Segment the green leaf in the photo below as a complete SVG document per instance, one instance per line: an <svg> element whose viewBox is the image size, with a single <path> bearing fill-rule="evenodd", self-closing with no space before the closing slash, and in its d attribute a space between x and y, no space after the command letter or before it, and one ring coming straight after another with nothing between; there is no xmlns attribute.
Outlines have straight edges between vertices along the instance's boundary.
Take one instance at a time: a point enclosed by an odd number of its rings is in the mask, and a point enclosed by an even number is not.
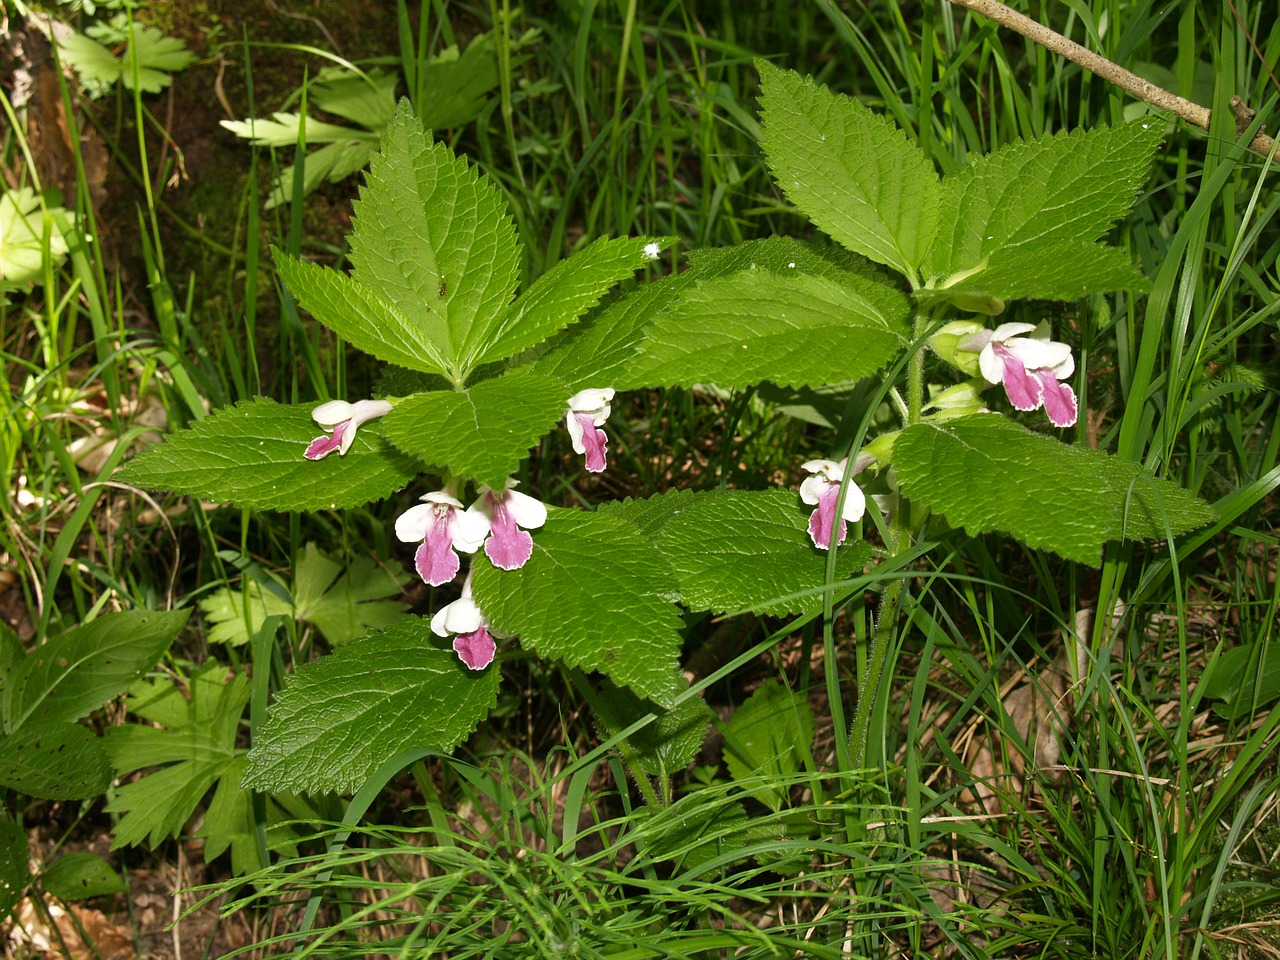
<svg viewBox="0 0 1280 960"><path fill-rule="evenodd" d="M466 669L451 650L441 649L425 618L410 618L382 633L358 639L318 662L301 667L285 685L255 743L243 781L246 787L270 791L290 790L302 793L348 793L359 789L380 764L406 749L419 748L447 752L459 744L494 707L500 674L495 668L477 674Z"/></svg>
<svg viewBox="0 0 1280 960"><path fill-rule="evenodd" d="M323 431L312 421L309 407L281 405L264 397L225 408L150 448L123 468L117 479L143 487L163 489L250 508L306 511L352 507L385 497L407 485L421 473L422 465L381 440L380 425L374 421L363 425L346 455L334 454L313 463L302 456L309 442Z"/></svg>
<svg viewBox="0 0 1280 960"><path fill-rule="evenodd" d="M729 774L752 795L776 812L780 810L787 794L778 784L800 769L814 736L815 726L812 710L807 700L774 679L765 682L733 715L723 729L726 746L724 757Z"/></svg>
<svg viewBox="0 0 1280 960"><path fill-rule="evenodd" d="M1204 677L1200 688L1206 698L1224 701L1214 711L1229 719L1238 719L1251 714L1280 697L1280 647L1273 641L1260 641L1246 644L1224 652L1217 661L1211 673Z"/></svg>
<svg viewBox="0 0 1280 960"><path fill-rule="evenodd" d="M92 96L100 96L113 83L120 80L128 90L136 88L145 93L160 92L172 82L170 74L183 70L197 59L181 39L167 36L155 28L136 23L131 25L131 38L123 55L119 59L101 44L83 35L71 34L58 40L61 58L74 67ZM136 76L134 66L135 57L137 62Z"/></svg>
<svg viewBox="0 0 1280 960"><path fill-rule="evenodd" d="M756 64L761 76L762 142L772 173L789 200L841 245L912 278L935 236L939 218L938 201L940 189L937 174L923 152L891 122L850 97L834 94L814 81L757 59Z"/></svg>
<svg viewBox="0 0 1280 960"><path fill-rule="evenodd" d="M543 657L557 659L571 667L600 672L639 695L668 708L686 685L677 672L681 622L670 600L674 589L665 559L625 521L597 513L550 508L545 526L533 533L533 557L517 571L500 571L478 554L472 570L474 598L498 634L520 637L521 645Z"/></svg>
<svg viewBox="0 0 1280 960"><path fill-rule="evenodd" d="M1114 281L1115 255L1082 260L1081 247L1097 239L1129 211L1161 139L1162 125L1150 121L1064 134L1035 141L1016 143L971 162L964 170L943 180L938 236L921 269L929 287L942 290L965 284L971 289L1004 299L1025 296L1057 296L1064 292L1105 289ZM1092 269L1098 274L1079 276L1077 287L1070 287L1070 270ZM1043 293L1035 275L1042 269L1049 275ZM973 276L987 270L994 274L988 282ZM1076 259L1069 267L1058 264L1068 256Z"/></svg>
<svg viewBox="0 0 1280 960"><path fill-rule="evenodd" d="M746 844L749 822L742 804L721 790L699 790L680 798L669 807L640 807L631 814L635 842L644 854L656 860L674 860L677 870L689 871L708 861L725 857Z"/></svg>
<svg viewBox="0 0 1280 960"><path fill-rule="evenodd" d="M47 641L14 666L5 684L3 696L4 729L11 732L30 722L65 723L76 721L124 692L158 662L187 621L190 609L169 612L137 611L107 614Z"/></svg>
<svg viewBox="0 0 1280 960"><path fill-rule="evenodd" d="M513 303L492 334L492 340L478 359L483 363L505 359L540 343L577 320L592 307L618 282L631 276L653 258L644 251L649 244L668 245L675 239L668 237L658 241L642 237L636 238L599 239L586 248L559 262L543 275Z"/></svg>
<svg viewBox="0 0 1280 960"><path fill-rule="evenodd" d="M113 775L102 741L85 727L67 722L31 721L10 735L0 735L0 783L27 796L53 800L86 800L98 797L109 787Z"/></svg>
<svg viewBox="0 0 1280 960"><path fill-rule="evenodd" d="M123 75L123 64L104 45L84 35L73 33L58 39L59 59L73 67L91 97L102 96Z"/></svg>
<svg viewBox="0 0 1280 960"><path fill-rule="evenodd" d="M381 153L374 157L366 184L356 203L349 255L359 280L417 323L416 336L431 341L449 379L461 384L489 347L519 280L519 245L500 190L442 144L432 144L405 100L383 137ZM425 369L388 357L381 357L417 369Z"/></svg>
<svg viewBox="0 0 1280 960"><path fill-rule="evenodd" d="M221 588L200 599L199 606L209 628L206 638L207 643L240 646L248 642L269 616L280 615L294 617L294 606L290 599L286 599L257 581L250 581L244 591L227 587ZM245 590L248 591L248 616L246 624L245 605Z"/></svg>
<svg viewBox="0 0 1280 960"><path fill-rule="evenodd" d="M669 777L687 766L702 748L713 713L701 698L691 697L672 710L665 711L639 698L627 688L612 683L606 679L600 683L599 695L592 703L595 714L611 738L650 713L656 713L658 718L627 738L626 743L634 759L648 775L658 777Z"/></svg>
<svg viewBox="0 0 1280 960"><path fill-rule="evenodd" d="M499 377L479 382L463 391L441 391L418 394L403 401L384 419L385 435L401 449L435 465L447 466L452 473L474 479L499 491L536 442L565 414L571 393L567 386L556 379L519 367Z"/></svg>
<svg viewBox="0 0 1280 960"><path fill-rule="evenodd" d="M399 563L380 562L367 555L356 556L342 565L318 549L316 543L308 543L296 568L293 594L295 601L297 618L315 625L331 646L340 646L373 630L388 628L405 616L408 607L399 601L386 599L400 596L403 588L403 569Z"/></svg>
<svg viewBox="0 0 1280 960"><path fill-rule="evenodd" d="M62 207L49 207L33 189L24 187L17 190L0 190L0 289L16 289L32 283L42 283L46 256L45 234L47 222L42 207L48 208L48 254L55 268L62 263L69 249L66 239L58 225L59 220L69 218L70 214Z"/></svg>
<svg viewBox="0 0 1280 960"><path fill-rule="evenodd" d="M370 131L379 132L391 122L395 115L396 103L395 93L400 75L374 68L366 74L353 72L345 67L331 67L321 71L309 88L308 99L317 109L359 124ZM309 119L307 135L307 143L320 142L311 136Z"/></svg>
<svg viewBox="0 0 1280 960"><path fill-rule="evenodd" d="M178 836L202 799L219 780L236 772L237 738L240 721L251 693L247 674L229 675L226 667L211 660L189 680L187 691L165 678L135 684L127 703L130 712L161 727L130 723L109 729L105 743L113 764L120 775L155 765L162 768L118 788L105 809L122 815L114 831L112 849L148 841L152 846L171 836Z"/></svg>
<svg viewBox="0 0 1280 960"><path fill-rule="evenodd" d="M129 888L127 882L101 856L85 851L76 851L61 856L41 870L41 885L46 892L65 901L72 901L127 892Z"/></svg>
<svg viewBox="0 0 1280 960"><path fill-rule="evenodd" d="M854 379L875 373L906 345L908 300L888 287L848 273L838 279L798 270L780 273L754 267L731 275L695 282L658 313L649 326L637 356L615 387L687 385L706 381L725 388L747 386L766 380L785 386L817 385Z"/></svg>
<svg viewBox="0 0 1280 960"><path fill-rule="evenodd" d="M0 918L7 918L9 913L20 901L28 881L30 852L25 832L19 824L7 819L0 819Z"/></svg>
<svg viewBox="0 0 1280 960"><path fill-rule="evenodd" d="M298 144L303 114L277 111L270 120L250 118L242 121L221 120L220 125L242 139L247 139L251 144L278 147L290 147ZM308 117L306 121L305 140L308 145L356 142L367 142L371 147L377 144L377 133L356 130L340 125L327 123ZM314 153L307 157L307 172L310 177ZM366 159L372 153L371 149L366 152Z"/></svg>
<svg viewBox="0 0 1280 960"><path fill-rule="evenodd" d="M419 99L423 112L421 120L424 127L434 131L456 128L464 125L477 117L488 101L489 95L497 86L500 80L498 61L490 33L475 36L461 55L456 45L450 45L429 60L426 78L426 96ZM518 42L513 38L502 41L513 51ZM513 59L513 65L523 57L517 57Z"/></svg>
<svg viewBox="0 0 1280 960"><path fill-rule="evenodd" d="M203 822L195 837L204 841L203 857L208 863L230 849L233 874L244 877L268 866L262 859L257 840L253 792L239 787L249 758L242 753L226 766L216 785L203 817ZM293 856L296 852L295 840L304 835L307 827L295 821L317 821L324 819L318 811L303 799L291 793L281 792L262 796L270 849L280 856Z"/></svg>
<svg viewBox="0 0 1280 960"><path fill-rule="evenodd" d="M605 512L621 515L644 528L671 565L679 583L682 602L691 609L724 613L750 609L768 616L815 612L822 607L821 590L825 582L826 553L815 548L806 528L812 508L801 503L797 491L776 489L763 491L674 492L651 498L647 517L639 513L638 501L602 508ZM860 543L839 548L836 572L837 581L860 571L870 557L870 548Z"/></svg>
<svg viewBox="0 0 1280 960"><path fill-rule="evenodd" d="M300 305L337 334L359 349L379 359L418 371L451 375L449 361L434 337L430 316L432 308L425 299L405 311L379 294L375 287L335 270L295 259L273 248L273 255L281 277Z"/></svg>
<svg viewBox="0 0 1280 960"><path fill-rule="evenodd" d="M1183 533L1213 520L1214 512L1206 503L1171 482L1153 476L1136 463L1034 433L999 415L979 414L941 423L921 423L904 430L894 443L893 460L901 490L907 497L925 502L955 525L974 535L997 530L1009 532L1031 547L1051 550L1071 560L1098 566L1103 544L1110 540L1159 538Z"/></svg>
<svg viewBox="0 0 1280 960"><path fill-rule="evenodd" d="M987 268L966 276L942 290L922 290L918 296L921 301L940 299L953 300L968 296L988 296L1001 301L1025 298L1072 300L1097 292L1121 289L1139 291L1147 289L1148 283L1125 251L1084 241L1063 243L1054 247L1050 254L1037 245L1003 251Z"/></svg>

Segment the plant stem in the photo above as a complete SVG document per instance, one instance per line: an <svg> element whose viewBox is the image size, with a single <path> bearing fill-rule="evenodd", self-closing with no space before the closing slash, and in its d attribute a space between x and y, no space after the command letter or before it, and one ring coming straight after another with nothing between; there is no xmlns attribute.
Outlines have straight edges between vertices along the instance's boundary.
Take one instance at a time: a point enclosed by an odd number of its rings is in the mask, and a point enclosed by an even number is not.
<svg viewBox="0 0 1280 960"><path fill-rule="evenodd" d="M1211 110L1165 90L996 0L949 0L954 4L967 8L1019 33L1055 53L1081 66L1134 96L1157 107L1171 111L1191 124L1206 130L1210 128ZM1238 134L1243 132L1252 119L1252 111L1237 98L1231 102ZM1260 132L1250 143L1250 149L1264 156L1271 156L1276 149L1276 140Z"/></svg>

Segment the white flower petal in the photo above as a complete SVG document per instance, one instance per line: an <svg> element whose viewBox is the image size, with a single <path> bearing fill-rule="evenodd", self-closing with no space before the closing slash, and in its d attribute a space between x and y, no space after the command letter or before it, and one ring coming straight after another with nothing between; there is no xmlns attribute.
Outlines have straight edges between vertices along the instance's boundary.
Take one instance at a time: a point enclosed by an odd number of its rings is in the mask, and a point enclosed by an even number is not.
<svg viewBox="0 0 1280 960"><path fill-rule="evenodd" d="M1002 383L1004 367L1004 360L996 355L990 342L982 350L979 356L979 368L985 380L992 384Z"/></svg>
<svg viewBox="0 0 1280 960"><path fill-rule="evenodd" d="M435 504L439 504L451 506L457 509L462 509L464 505L460 500L446 490L439 490L427 493L420 497L420 500Z"/></svg>
<svg viewBox="0 0 1280 960"><path fill-rule="evenodd" d="M438 610L431 620L431 631L440 637L447 637L452 634L469 633L479 629L483 622L483 617L478 607L470 597L463 596Z"/></svg>
<svg viewBox="0 0 1280 960"><path fill-rule="evenodd" d="M864 494L857 484L851 482L846 492L842 513L843 519L850 522L856 522L863 516L866 506L866 499Z"/></svg>
<svg viewBox="0 0 1280 960"><path fill-rule="evenodd" d="M455 515L452 542L456 549L468 554L476 552L483 544L491 531L489 517L482 511L466 510Z"/></svg>
<svg viewBox="0 0 1280 960"><path fill-rule="evenodd" d="M811 505L818 505L822 492L831 484L820 475L812 475L800 483L799 492L802 502Z"/></svg>
<svg viewBox="0 0 1280 960"><path fill-rule="evenodd" d="M322 404L313 409L312 414L313 420L322 427L331 428L352 418L354 405L342 400L333 400Z"/></svg>
<svg viewBox="0 0 1280 960"><path fill-rule="evenodd" d="M1045 341L1027 338L1015 338L1005 342L1004 347L1021 362L1027 370L1034 370L1057 367L1069 361L1071 357L1071 347L1067 344L1054 341Z"/></svg>
<svg viewBox="0 0 1280 960"><path fill-rule="evenodd" d="M350 418L354 428L367 421L381 417L391 412L393 408L392 404L384 400L361 400L352 405Z"/></svg>
<svg viewBox="0 0 1280 960"><path fill-rule="evenodd" d="M421 503L412 507L395 519L395 532L397 537L401 542L410 543L420 542L425 539L427 531L435 521L436 515L436 509L434 505L429 503Z"/></svg>
<svg viewBox="0 0 1280 960"><path fill-rule="evenodd" d="M587 389L580 391L568 400L568 407L572 410L583 413L591 413L608 406L615 396L615 390L611 388L604 388L600 389Z"/></svg>
<svg viewBox="0 0 1280 960"><path fill-rule="evenodd" d="M506 506L508 511L515 520L518 526L525 529L535 529L544 525L547 515L547 511L544 504L532 497L514 490L508 490L506 494Z"/></svg>
<svg viewBox="0 0 1280 960"><path fill-rule="evenodd" d="M1007 322L996 327L992 334L991 339L998 341L1003 342L1026 333L1031 333L1036 329L1035 325L1021 322Z"/></svg>
<svg viewBox="0 0 1280 960"><path fill-rule="evenodd" d="M838 463L832 460L820 459L811 460L802 464L802 469L815 474L819 474L830 482L839 483L843 478L845 466L847 462L847 458Z"/></svg>
<svg viewBox="0 0 1280 960"><path fill-rule="evenodd" d="M584 432L581 424L577 419L574 409L570 409L566 415L566 427L569 433L573 450L578 454L585 454L585 448L583 440Z"/></svg>

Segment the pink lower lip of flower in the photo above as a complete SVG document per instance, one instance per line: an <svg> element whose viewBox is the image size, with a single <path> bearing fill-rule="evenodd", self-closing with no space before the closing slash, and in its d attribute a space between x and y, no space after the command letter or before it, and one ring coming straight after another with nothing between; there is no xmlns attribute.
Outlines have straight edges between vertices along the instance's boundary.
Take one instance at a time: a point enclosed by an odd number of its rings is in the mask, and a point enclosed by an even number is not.
<svg viewBox="0 0 1280 960"><path fill-rule="evenodd" d="M490 498L490 511L491 533L485 544L485 552L494 565L504 570L514 570L523 566L531 558L533 542L532 536L526 531L518 527L515 518L503 500L490 493L485 495Z"/></svg>
<svg viewBox="0 0 1280 960"><path fill-rule="evenodd" d="M1051 370L1038 370L1034 373L1042 385L1042 399L1045 410L1051 422L1057 427L1070 427L1076 423L1078 416L1078 405L1074 392L1068 383L1059 381Z"/></svg>
<svg viewBox="0 0 1280 960"><path fill-rule="evenodd" d="M829 484L820 496L818 505L811 515L808 527L813 543L821 549L827 549L831 543L832 528L836 517L836 508L839 497L839 484ZM836 545L843 543L847 533L847 523L841 518Z"/></svg>
<svg viewBox="0 0 1280 960"><path fill-rule="evenodd" d="M1043 393L1042 381L1026 370L1021 361L1006 348L998 344L993 344L992 349L1003 362L1002 381L1010 401L1014 408L1023 411L1036 410L1041 404Z"/></svg>
<svg viewBox="0 0 1280 960"><path fill-rule="evenodd" d="M607 436L604 430L594 425L592 414L574 413L574 417L582 431L581 441L585 451L585 464L588 472L598 473L606 470Z"/></svg>
<svg viewBox="0 0 1280 960"><path fill-rule="evenodd" d="M465 634L455 635L452 646L465 666L472 670L482 670L492 663L496 653L496 643L483 625L479 629Z"/></svg>
<svg viewBox="0 0 1280 960"><path fill-rule="evenodd" d="M453 548L452 538L446 522L432 527L428 532L426 538L415 553L415 568L424 582L432 586L440 586L453 580L460 568L460 559ZM439 531L443 527L443 534Z"/></svg>
<svg viewBox="0 0 1280 960"><path fill-rule="evenodd" d="M350 426L350 421L345 421L335 426L332 434L323 435L311 441L304 453L304 457L309 460L318 460L323 458L341 447L344 434Z"/></svg>

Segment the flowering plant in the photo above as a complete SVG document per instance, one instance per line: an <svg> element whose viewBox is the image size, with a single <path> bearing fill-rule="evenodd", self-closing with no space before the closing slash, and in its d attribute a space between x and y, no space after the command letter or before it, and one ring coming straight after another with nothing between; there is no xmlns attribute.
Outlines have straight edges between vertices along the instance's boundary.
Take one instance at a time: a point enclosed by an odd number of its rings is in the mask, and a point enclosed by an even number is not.
<svg viewBox="0 0 1280 960"><path fill-rule="evenodd" d="M402 749L450 750L493 708L499 679L496 640L604 677L642 711L692 710L687 682L679 673L681 606L694 610L816 617L874 556L860 529L868 514L882 535L884 563L899 563L929 523L931 536L1001 531L1075 561L1096 565L1108 540L1176 536L1213 516L1203 502L1132 463L1028 429L1014 415L1041 409L1057 428L1076 425L1085 372L1067 343L1022 320L986 321L1024 298L1072 299L1098 289L1140 289L1145 282L1121 251L1094 242L1131 204L1160 136L1142 123L1016 144L941 178L915 146L884 117L762 61L763 147L784 194L838 245L774 238L688 254L688 268L602 303L611 288L653 262L669 238L599 239L562 261L515 298L519 244L497 188L427 135L403 105L387 132L356 206L349 275L276 254L281 278L301 305L352 345L420 378L420 388L310 409L257 400L218 413L133 461L129 480L261 508L308 510L354 506L433 479L394 524L424 583L443 587L467 569L458 599L344 646L288 681L250 754L246 784L267 789L350 791ZM606 424L623 390L681 385L813 387L862 379L870 388L825 458L795 466L811 474L792 488L669 493L584 510L549 507L511 480L531 447L562 428L590 474L608 469ZM899 415L896 427L868 437L871 413L887 399ZM880 624L889 623L903 582L883 587ZM860 690L876 691L883 658L873 652ZM871 476L890 491L872 499L860 487ZM874 696L859 696L854 739ZM924 396L929 365L947 382ZM312 414L328 434L313 441Z"/></svg>

